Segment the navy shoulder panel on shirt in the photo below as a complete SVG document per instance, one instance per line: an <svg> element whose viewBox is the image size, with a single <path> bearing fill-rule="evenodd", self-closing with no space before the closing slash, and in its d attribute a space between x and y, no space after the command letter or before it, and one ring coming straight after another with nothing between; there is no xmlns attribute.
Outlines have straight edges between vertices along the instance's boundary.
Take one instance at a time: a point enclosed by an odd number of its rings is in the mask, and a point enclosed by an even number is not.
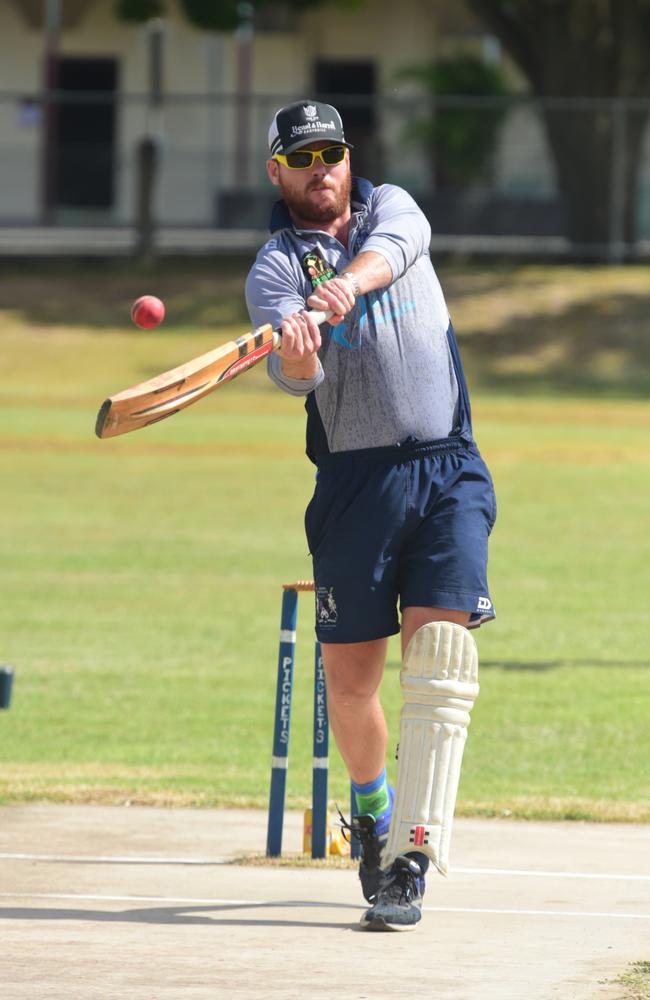
<svg viewBox="0 0 650 1000"><path fill-rule="evenodd" d="M271 212L270 227L270 232L274 233L281 229L292 228L292 220L287 206L282 198L274 203Z"/></svg>
<svg viewBox="0 0 650 1000"><path fill-rule="evenodd" d="M353 177L351 195L351 201L353 205L357 203L362 206L367 207L375 187L369 180L359 177Z"/></svg>

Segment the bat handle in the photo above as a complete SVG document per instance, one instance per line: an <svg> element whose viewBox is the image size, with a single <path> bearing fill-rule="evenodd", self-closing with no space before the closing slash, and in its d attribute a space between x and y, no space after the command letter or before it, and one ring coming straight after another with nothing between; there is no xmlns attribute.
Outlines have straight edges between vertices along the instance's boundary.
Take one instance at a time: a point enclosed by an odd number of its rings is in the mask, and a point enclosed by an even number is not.
<svg viewBox="0 0 650 1000"><path fill-rule="evenodd" d="M312 310L309 314L319 326L326 321L333 315L333 311L320 311Z"/></svg>
<svg viewBox="0 0 650 1000"><path fill-rule="evenodd" d="M313 310L309 311L309 315L313 317L318 326L327 321L333 314L332 311L317 311ZM278 349L281 343L281 334L279 330L275 330L273 333L273 344L274 350Z"/></svg>

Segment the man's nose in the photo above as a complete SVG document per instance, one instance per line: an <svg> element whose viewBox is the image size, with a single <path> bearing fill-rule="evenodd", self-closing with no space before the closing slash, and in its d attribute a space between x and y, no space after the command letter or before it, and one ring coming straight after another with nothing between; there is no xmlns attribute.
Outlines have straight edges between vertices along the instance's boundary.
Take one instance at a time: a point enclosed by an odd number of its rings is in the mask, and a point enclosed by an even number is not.
<svg viewBox="0 0 650 1000"><path fill-rule="evenodd" d="M312 173L315 175L321 176L327 173L327 168L320 157L315 157L312 166Z"/></svg>

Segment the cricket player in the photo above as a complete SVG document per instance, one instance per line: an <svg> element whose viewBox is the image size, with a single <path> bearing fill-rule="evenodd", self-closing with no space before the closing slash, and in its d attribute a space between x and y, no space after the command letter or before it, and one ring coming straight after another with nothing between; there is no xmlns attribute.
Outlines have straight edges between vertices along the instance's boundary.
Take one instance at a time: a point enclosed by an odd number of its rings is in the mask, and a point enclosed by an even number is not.
<svg viewBox="0 0 650 1000"><path fill-rule="evenodd" d="M353 784L358 812L349 825L361 844L360 879L368 904L361 926L371 930L408 930L419 922L428 865L446 874L451 828L469 715L478 691L476 645L469 630L495 617L486 580L488 538L496 516L493 481L473 439L468 393L446 304L429 256L430 226L409 193L389 184L376 186L351 174L350 150L339 111L329 105L306 99L278 110L269 129L268 177L281 196L271 215L271 237L258 254L246 284L247 303L254 326L270 323L282 333L281 349L269 358L269 376L286 393L304 397L307 414L307 454L316 467L316 487L304 517L316 589L316 633L322 645L331 726ZM379 696L388 638L400 631L403 663L400 680L403 697L396 786L390 788L386 776L387 727ZM330 320L317 327L309 309L331 312Z"/></svg>

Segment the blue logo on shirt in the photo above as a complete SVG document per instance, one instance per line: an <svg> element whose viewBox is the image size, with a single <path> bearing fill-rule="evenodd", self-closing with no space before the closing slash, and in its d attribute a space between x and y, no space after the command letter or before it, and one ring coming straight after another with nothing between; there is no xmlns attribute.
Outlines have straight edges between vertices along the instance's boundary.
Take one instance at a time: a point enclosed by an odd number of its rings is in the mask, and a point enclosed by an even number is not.
<svg viewBox="0 0 650 1000"><path fill-rule="evenodd" d="M386 325L397 320L401 316L415 309L415 302L409 301L395 305L391 301L390 290L385 289L378 295L373 297L370 305L373 321L376 328ZM344 321L331 329L331 337L334 342L345 348L355 350L361 347L364 332L369 324L367 301L368 296L361 296L358 305L359 309L358 322L352 332L354 339L349 339L347 334L348 322Z"/></svg>

